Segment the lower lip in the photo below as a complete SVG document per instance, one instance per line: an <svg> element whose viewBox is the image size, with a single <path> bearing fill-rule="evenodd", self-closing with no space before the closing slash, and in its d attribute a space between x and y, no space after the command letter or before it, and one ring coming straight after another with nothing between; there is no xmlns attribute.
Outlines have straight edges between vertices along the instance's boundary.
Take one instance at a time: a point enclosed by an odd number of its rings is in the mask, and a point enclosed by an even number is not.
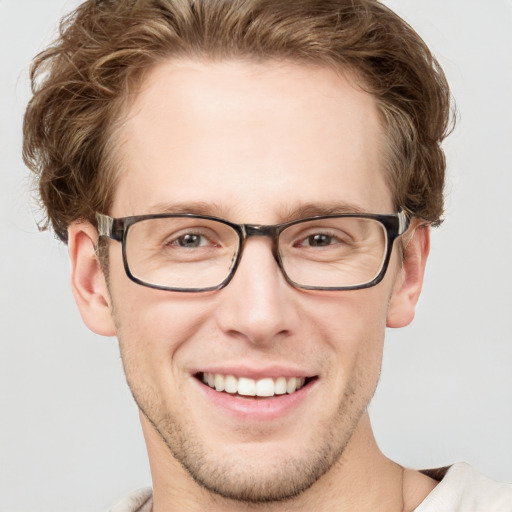
<svg viewBox="0 0 512 512"><path fill-rule="evenodd" d="M299 390L291 394L277 395L268 398L252 397L246 398L224 392L219 392L196 379L198 385L200 390L209 401L215 406L223 410L223 412L239 420L252 421L270 421L285 416L301 405L310 393L318 380L316 379L309 382Z"/></svg>

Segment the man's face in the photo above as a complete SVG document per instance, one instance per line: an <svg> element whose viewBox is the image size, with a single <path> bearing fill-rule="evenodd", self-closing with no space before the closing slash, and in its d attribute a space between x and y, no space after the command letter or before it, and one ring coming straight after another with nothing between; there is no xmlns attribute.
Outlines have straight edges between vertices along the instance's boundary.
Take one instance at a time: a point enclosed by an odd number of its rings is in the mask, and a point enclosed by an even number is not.
<svg viewBox="0 0 512 512"><path fill-rule="evenodd" d="M383 283L365 290L335 292L294 290L284 279L272 255L270 239L255 237L248 239L239 268L230 284L222 290L205 293L183 293L154 290L131 282L123 270L120 243L110 242L110 297L127 380L143 415L143 425L150 449L182 464L198 483L224 496L255 501L288 497L310 486L338 460L367 408L378 380L386 319L401 274L395 253ZM382 133L374 99L329 69L294 64L225 62L205 63L182 61L159 65L146 79L116 137L120 173L111 215L116 217L165 212L194 212L218 216L237 223L274 224L295 218L299 210L305 216L332 210L395 213L384 175ZM253 379L306 378L306 385L294 393L266 398L240 396L214 390L200 379L204 373Z"/></svg>

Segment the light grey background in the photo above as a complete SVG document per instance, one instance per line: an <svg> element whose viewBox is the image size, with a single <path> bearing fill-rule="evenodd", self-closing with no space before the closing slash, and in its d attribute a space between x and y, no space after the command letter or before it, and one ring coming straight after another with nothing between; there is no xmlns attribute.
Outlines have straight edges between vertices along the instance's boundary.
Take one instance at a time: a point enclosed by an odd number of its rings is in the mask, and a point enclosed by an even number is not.
<svg viewBox="0 0 512 512"><path fill-rule="evenodd" d="M449 165L446 222L434 235L423 296L413 326L388 333L381 385L370 410L380 447L391 457L411 467L430 467L465 460L496 479L512 481L512 257L512 168L512 1L504 0L390 0L386 3L408 20L433 49L448 74L460 112L459 126L446 145ZM29 95L27 70L31 57L51 39L58 19L77 2L69 0L0 0L1 115L0 120L0 280L0 512L102 511L128 491L151 482L136 410L124 382L116 341L95 336L83 326L69 290L66 248L47 233L38 234L29 197L27 173L20 158L22 113Z"/></svg>

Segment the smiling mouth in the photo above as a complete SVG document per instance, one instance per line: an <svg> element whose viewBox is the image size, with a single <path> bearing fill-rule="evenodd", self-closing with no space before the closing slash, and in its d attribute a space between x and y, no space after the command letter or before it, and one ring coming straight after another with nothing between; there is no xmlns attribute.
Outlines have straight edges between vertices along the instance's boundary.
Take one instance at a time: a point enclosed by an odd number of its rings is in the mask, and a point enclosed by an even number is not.
<svg viewBox="0 0 512 512"><path fill-rule="evenodd" d="M217 391L245 397L272 397L278 395L293 394L301 389L315 378L295 377L279 377L275 378L269 377L256 380L248 377L237 377L233 375L228 375L206 372L197 374L196 377L209 387Z"/></svg>

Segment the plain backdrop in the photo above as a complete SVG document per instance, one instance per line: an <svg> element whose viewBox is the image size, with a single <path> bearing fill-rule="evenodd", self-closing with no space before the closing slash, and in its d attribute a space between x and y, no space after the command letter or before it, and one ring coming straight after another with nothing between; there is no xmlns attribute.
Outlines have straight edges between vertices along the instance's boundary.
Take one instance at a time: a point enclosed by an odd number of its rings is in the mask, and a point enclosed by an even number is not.
<svg viewBox="0 0 512 512"><path fill-rule="evenodd" d="M411 23L431 47L445 69L457 101L460 117L457 129L446 143L448 162L446 221L433 235L431 256L416 319L410 327L388 333L380 386L370 410L378 442L385 453L402 464L418 468L438 466L464 460L497 480L512 481L512 211L512 1L504 0L390 0L386 3ZM67 249L49 233L39 233L34 220L37 216L30 198L28 173L20 158L22 114L29 95L28 70L30 59L52 39L59 18L77 3L70 0L0 0L0 64L1 68L0 167L0 512L104 511L128 491L151 482L136 408L124 381L116 340L93 335L82 323L70 293Z"/></svg>

